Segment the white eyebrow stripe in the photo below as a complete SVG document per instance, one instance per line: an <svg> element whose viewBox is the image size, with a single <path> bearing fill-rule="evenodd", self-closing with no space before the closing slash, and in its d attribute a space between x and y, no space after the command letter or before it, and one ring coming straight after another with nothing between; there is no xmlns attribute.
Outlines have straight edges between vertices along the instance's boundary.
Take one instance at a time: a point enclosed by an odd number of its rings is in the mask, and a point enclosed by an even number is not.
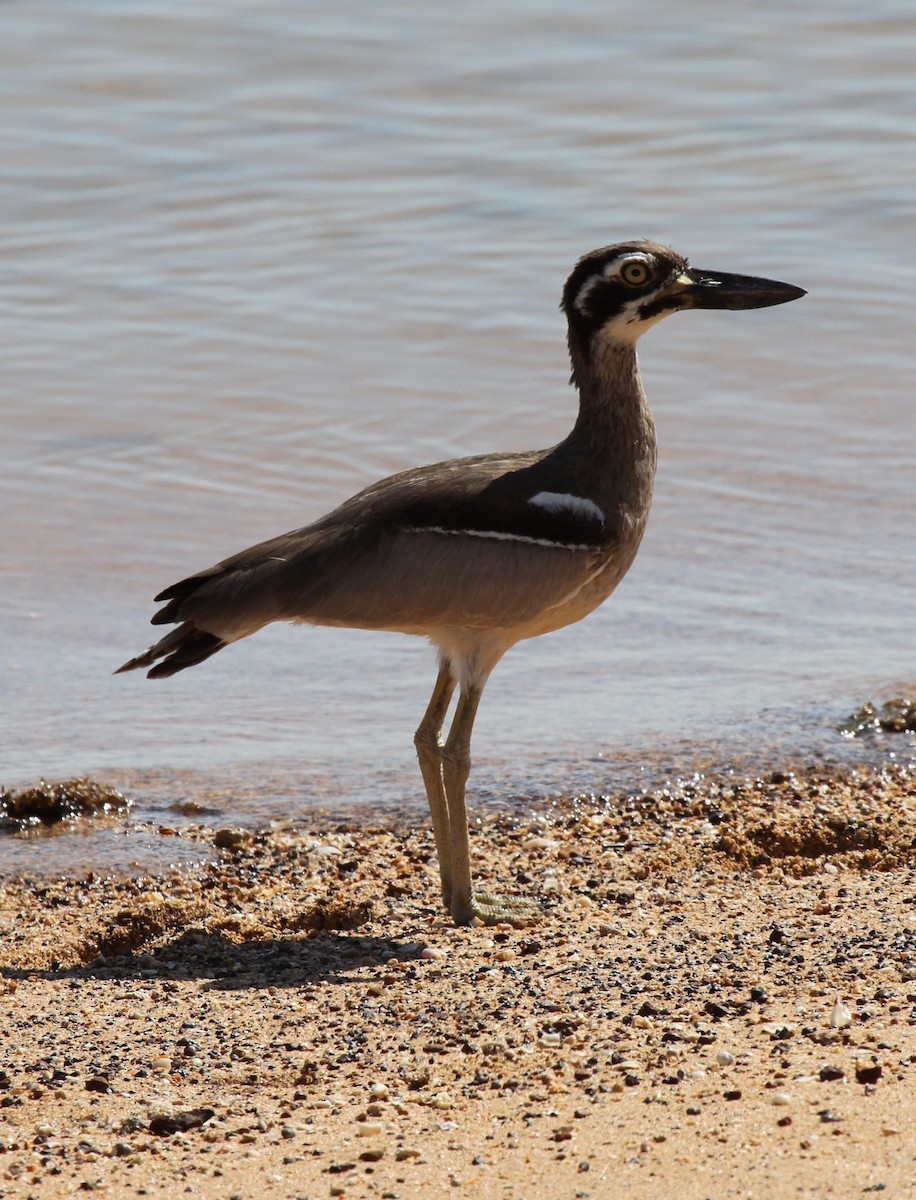
<svg viewBox="0 0 916 1200"><path fill-rule="evenodd" d="M635 260L644 262L648 266L654 265L654 258L648 254L637 252L621 253L605 265L602 273L606 279L610 280L619 276L620 269L623 263Z"/></svg>
<svg viewBox="0 0 916 1200"><path fill-rule="evenodd" d="M535 505L553 513L566 511L580 517L603 523L605 518L602 511L594 502L589 499L571 494L542 491L529 498L528 503Z"/></svg>
<svg viewBox="0 0 916 1200"><path fill-rule="evenodd" d="M432 526L400 526L401 532L419 534L436 534L508 541L572 551L593 551L595 547L587 544L578 544L499 531L490 531L470 529L456 529Z"/></svg>
<svg viewBox="0 0 916 1200"><path fill-rule="evenodd" d="M600 286L602 282L602 277L598 274L594 274L588 278L578 292L574 301L574 305L575 309L584 315L588 316L588 304L589 298L593 290Z"/></svg>

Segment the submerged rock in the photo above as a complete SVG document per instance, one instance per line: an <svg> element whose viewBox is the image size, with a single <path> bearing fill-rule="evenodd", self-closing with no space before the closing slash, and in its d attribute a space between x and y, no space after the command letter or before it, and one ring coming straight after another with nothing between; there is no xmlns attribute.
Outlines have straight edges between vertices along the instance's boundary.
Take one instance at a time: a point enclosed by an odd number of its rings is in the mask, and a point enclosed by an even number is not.
<svg viewBox="0 0 916 1200"><path fill-rule="evenodd" d="M82 777L52 784L41 780L33 787L19 791L0 790L0 830L14 832L39 825L52 826L66 820L103 814L127 813L130 801L114 788Z"/></svg>
<svg viewBox="0 0 916 1200"><path fill-rule="evenodd" d="M846 737L855 738L878 733L893 733L916 732L916 696L891 698L877 707L870 702L863 705L850 715L843 724L840 731Z"/></svg>

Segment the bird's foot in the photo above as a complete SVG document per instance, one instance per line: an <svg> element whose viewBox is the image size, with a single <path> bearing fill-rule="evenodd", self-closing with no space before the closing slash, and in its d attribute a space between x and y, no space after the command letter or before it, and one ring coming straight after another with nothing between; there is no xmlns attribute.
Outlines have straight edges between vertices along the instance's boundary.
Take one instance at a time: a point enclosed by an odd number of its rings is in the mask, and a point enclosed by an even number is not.
<svg viewBox="0 0 916 1200"><path fill-rule="evenodd" d="M517 928L522 928L536 923L543 917L543 908L533 900L521 897L505 897L479 893L471 898L470 907L472 916L480 920L486 925L509 924Z"/></svg>

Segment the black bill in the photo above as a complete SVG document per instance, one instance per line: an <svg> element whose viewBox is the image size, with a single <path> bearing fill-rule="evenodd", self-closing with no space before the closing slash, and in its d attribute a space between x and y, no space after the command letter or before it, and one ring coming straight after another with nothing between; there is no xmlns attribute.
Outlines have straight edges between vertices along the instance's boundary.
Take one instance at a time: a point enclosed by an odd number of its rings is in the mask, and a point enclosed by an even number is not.
<svg viewBox="0 0 916 1200"><path fill-rule="evenodd" d="M685 286L677 294L682 303L696 308L737 310L758 308L786 303L806 295L806 290L786 283L755 277L707 271L691 268L677 281Z"/></svg>

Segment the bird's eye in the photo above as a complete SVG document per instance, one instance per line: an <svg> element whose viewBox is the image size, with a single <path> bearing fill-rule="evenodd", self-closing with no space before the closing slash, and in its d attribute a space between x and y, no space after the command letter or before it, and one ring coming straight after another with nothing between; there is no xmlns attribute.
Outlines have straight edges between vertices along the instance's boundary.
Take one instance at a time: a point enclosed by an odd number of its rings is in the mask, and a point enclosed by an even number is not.
<svg viewBox="0 0 916 1200"><path fill-rule="evenodd" d="M619 271L619 277L627 284L633 286L641 286L649 280L650 272L648 264L640 259L633 259L623 263Z"/></svg>

